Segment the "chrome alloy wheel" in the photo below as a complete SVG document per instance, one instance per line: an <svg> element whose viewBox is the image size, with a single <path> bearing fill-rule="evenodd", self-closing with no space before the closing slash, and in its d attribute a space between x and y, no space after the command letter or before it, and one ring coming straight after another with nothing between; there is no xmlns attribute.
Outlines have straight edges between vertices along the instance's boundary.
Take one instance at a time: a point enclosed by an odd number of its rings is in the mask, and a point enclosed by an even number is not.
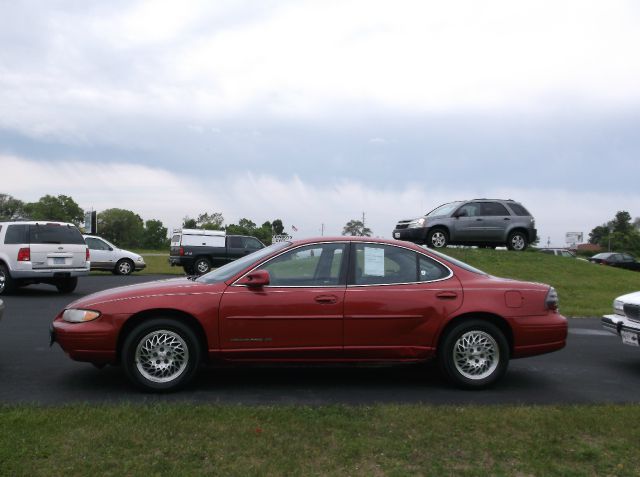
<svg viewBox="0 0 640 477"><path fill-rule="evenodd" d="M511 245L513 249L513 250L520 251L524 249L526 244L525 241L524 237L520 234L515 234L511 239Z"/></svg>
<svg viewBox="0 0 640 477"><path fill-rule="evenodd" d="M431 238L431 242L434 247L439 248L440 248L446 245L446 238L444 233L440 231L437 231L432 234Z"/></svg>
<svg viewBox="0 0 640 477"><path fill-rule="evenodd" d="M454 354L453 358L457 371L466 378L472 380L481 380L491 375L497 369L500 359L500 354L499 347L495 339L488 333L478 330L473 330L465 333L459 337L454 346L453 352Z"/></svg>
<svg viewBox="0 0 640 477"><path fill-rule="evenodd" d="M132 266L130 262L126 260L122 260L118 265L118 272L122 275L127 275L131 273L132 271Z"/></svg>
<svg viewBox="0 0 640 477"><path fill-rule="evenodd" d="M0 293L1 295L6 286L6 277L4 272L1 268L0 271Z"/></svg>
<svg viewBox="0 0 640 477"><path fill-rule="evenodd" d="M196 264L196 270L199 275L207 273L210 269L209 263L207 261L203 260L199 260Z"/></svg>
<svg viewBox="0 0 640 477"><path fill-rule="evenodd" d="M178 378L186 369L189 362L189 354L188 347L184 339L178 334L173 331L161 329L153 331L142 338L137 345L135 353L135 360L136 366L141 375L150 381L158 383L165 383L170 382Z"/></svg>

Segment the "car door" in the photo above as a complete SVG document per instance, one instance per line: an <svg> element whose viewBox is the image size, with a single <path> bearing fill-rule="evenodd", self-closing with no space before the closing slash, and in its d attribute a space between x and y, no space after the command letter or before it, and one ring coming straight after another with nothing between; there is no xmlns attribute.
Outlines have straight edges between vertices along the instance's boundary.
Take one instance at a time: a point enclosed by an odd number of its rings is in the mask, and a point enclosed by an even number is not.
<svg viewBox="0 0 640 477"><path fill-rule="evenodd" d="M484 230L483 235L484 239L491 242L504 242L506 239L506 232L512 220L509 212L505 206L497 202L483 202L481 205L481 216L483 223Z"/></svg>
<svg viewBox="0 0 640 477"><path fill-rule="evenodd" d="M481 207L479 203L473 202L462 205L453 215L450 240L457 242L472 242L484 238L485 228L484 220L481 216Z"/></svg>
<svg viewBox="0 0 640 477"><path fill-rule="evenodd" d="M351 254L351 268L345 297L344 324L344 352L346 358L359 359L420 359L432 355L435 349L434 337L443 320L461 306L463 297L461 284L448 267L433 258L399 246L368 243L353 243Z"/></svg>
<svg viewBox="0 0 640 477"><path fill-rule="evenodd" d="M113 250L107 243L100 239L95 237L85 237L86 243L90 250L91 269L106 268L112 268L115 266Z"/></svg>
<svg viewBox="0 0 640 477"><path fill-rule="evenodd" d="M341 357L343 342L343 309L346 286L347 242L331 242L302 246L286 252L261 265L258 269L269 271L270 284L259 288L233 284L224 292L220 307L220 337L222 350L230 359L273 358L308 359Z"/></svg>
<svg viewBox="0 0 640 477"><path fill-rule="evenodd" d="M232 261L253 252L256 250L249 249L245 247L244 237L238 236L227 236L227 253L228 261Z"/></svg>

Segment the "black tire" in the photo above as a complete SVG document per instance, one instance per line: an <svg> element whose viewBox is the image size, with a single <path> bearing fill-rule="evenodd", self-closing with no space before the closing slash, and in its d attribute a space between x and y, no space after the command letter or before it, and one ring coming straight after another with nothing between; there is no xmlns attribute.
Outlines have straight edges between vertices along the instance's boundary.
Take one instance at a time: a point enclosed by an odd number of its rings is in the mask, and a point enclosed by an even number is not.
<svg viewBox="0 0 640 477"><path fill-rule="evenodd" d="M12 278L8 269L5 264L0 264L0 295L7 294L14 292L16 288L16 284L13 278Z"/></svg>
<svg viewBox="0 0 640 477"><path fill-rule="evenodd" d="M128 378L134 385L148 392L170 392L178 390L188 384L197 374L201 360L202 351L200 343L194 331L187 325L175 319L165 318L157 318L140 323L130 332L125 339L122 350L121 359L123 367Z"/></svg>
<svg viewBox="0 0 640 477"><path fill-rule="evenodd" d="M183 268L186 275L194 275L195 273L194 268L191 266L184 266Z"/></svg>
<svg viewBox="0 0 640 477"><path fill-rule="evenodd" d="M440 228L436 228L429 231L427 235L426 245L430 248L446 248L448 244L449 240L448 233L445 229Z"/></svg>
<svg viewBox="0 0 640 477"><path fill-rule="evenodd" d="M73 277L71 278L67 278L56 281L55 285L57 289L60 293L66 294L71 293L76 289L78 282L78 277Z"/></svg>
<svg viewBox="0 0 640 477"><path fill-rule="evenodd" d="M482 389L490 386L500 379L507 370L509 358L509 348L507 340L501 330L491 323L478 319L464 320L452 328L441 339L438 350L438 363L442 373L452 384L465 389Z"/></svg>
<svg viewBox="0 0 640 477"><path fill-rule="evenodd" d="M135 266L132 260L128 259L120 259L116 264L114 271L115 274L122 275L130 275L135 270Z"/></svg>
<svg viewBox="0 0 640 477"><path fill-rule="evenodd" d="M197 259L196 259L193 266L195 274L200 275L207 273L211 270L211 264L210 262L207 258L201 257Z"/></svg>
<svg viewBox="0 0 640 477"><path fill-rule="evenodd" d="M519 231L514 231L509 234L506 245L509 250L518 251L523 251L527 249L528 243L528 238L525 232Z"/></svg>

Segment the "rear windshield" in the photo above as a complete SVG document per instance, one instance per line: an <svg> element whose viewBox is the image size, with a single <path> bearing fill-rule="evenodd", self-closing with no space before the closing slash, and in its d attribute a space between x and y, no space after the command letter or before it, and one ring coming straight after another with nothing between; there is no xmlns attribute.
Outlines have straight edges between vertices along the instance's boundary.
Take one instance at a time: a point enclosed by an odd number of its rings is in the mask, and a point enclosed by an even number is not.
<svg viewBox="0 0 640 477"><path fill-rule="evenodd" d="M79 230L75 227L70 225L48 224L29 225L29 244L86 244Z"/></svg>

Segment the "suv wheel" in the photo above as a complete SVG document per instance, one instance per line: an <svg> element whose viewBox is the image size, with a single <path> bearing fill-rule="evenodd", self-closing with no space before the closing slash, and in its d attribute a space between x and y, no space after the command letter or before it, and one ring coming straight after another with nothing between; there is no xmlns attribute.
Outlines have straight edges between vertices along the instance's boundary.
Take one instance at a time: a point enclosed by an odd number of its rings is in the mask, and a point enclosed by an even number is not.
<svg viewBox="0 0 640 477"><path fill-rule="evenodd" d="M58 280L55 285L59 292L64 294L71 293L76 289L78 282L78 277L73 277L71 278L67 278Z"/></svg>
<svg viewBox="0 0 640 477"><path fill-rule="evenodd" d="M127 275L131 274L134 270L134 265L132 261L127 259L121 259L116 263L115 270L116 274L121 275Z"/></svg>
<svg viewBox="0 0 640 477"><path fill-rule="evenodd" d="M4 264L0 264L0 295L5 294L12 292L15 288L15 284L7 268Z"/></svg>
<svg viewBox="0 0 640 477"><path fill-rule="evenodd" d="M427 246L434 248L443 248L447 246L449 240L447 231L443 229L438 228L430 231L427 236Z"/></svg>
<svg viewBox="0 0 640 477"><path fill-rule="evenodd" d="M515 231L510 233L506 245L509 250L519 251L523 251L527 248L528 244L527 237L523 232L519 231Z"/></svg>
<svg viewBox="0 0 640 477"><path fill-rule="evenodd" d="M475 319L462 322L454 327L444 336L438 350L438 359L441 370L447 379L458 387L470 389L480 389L491 385L504 375L508 367L509 353L508 343L503 333L494 324L481 320Z"/></svg>
<svg viewBox="0 0 640 477"><path fill-rule="evenodd" d="M207 273L211 270L211 265L209 261L205 258L198 258L194 263L194 267L196 275L201 275Z"/></svg>

